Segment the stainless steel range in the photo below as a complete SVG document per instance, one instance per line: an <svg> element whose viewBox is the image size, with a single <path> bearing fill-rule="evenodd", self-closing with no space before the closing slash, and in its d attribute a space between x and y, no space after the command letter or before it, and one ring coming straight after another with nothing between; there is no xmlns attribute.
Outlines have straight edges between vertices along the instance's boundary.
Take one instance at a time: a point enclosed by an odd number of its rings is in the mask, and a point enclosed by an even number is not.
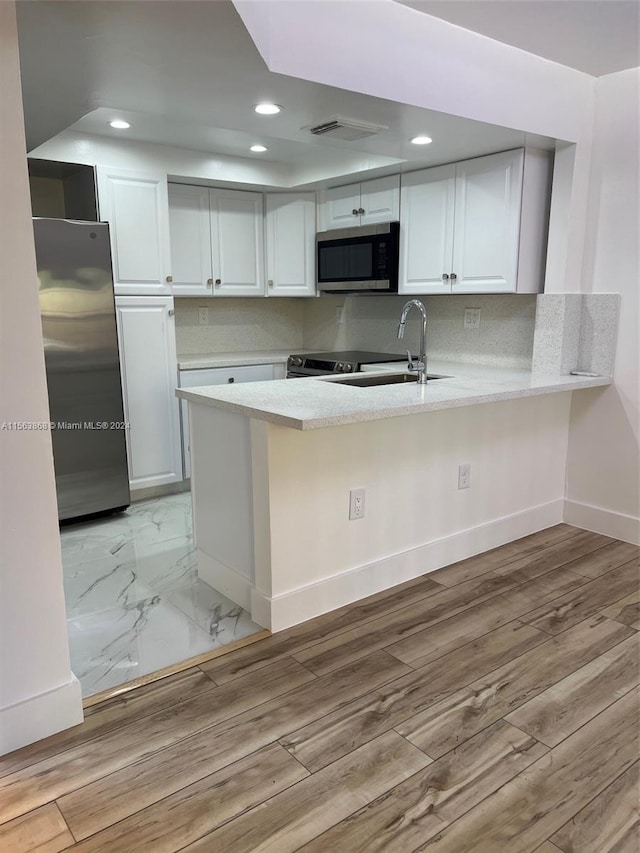
<svg viewBox="0 0 640 853"><path fill-rule="evenodd" d="M360 371L363 365L390 362L407 362L407 354L386 353L359 351L342 351L340 352L324 352L289 356L287 364L287 378L296 378L336 374L347 374Z"/></svg>

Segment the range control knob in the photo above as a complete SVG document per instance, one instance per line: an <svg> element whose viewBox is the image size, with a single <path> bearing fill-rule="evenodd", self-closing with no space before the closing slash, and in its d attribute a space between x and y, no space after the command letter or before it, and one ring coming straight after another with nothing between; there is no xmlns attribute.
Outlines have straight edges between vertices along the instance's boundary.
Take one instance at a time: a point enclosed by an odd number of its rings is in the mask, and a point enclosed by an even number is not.
<svg viewBox="0 0 640 853"><path fill-rule="evenodd" d="M353 365L349 363L345 363L343 366L345 372L352 372L353 370Z"/></svg>
<svg viewBox="0 0 640 853"><path fill-rule="evenodd" d="M302 358L298 357L292 357L294 356L290 357L289 356L288 363L292 366L301 366L302 364Z"/></svg>
<svg viewBox="0 0 640 853"><path fill-rule="evenodd" d="M343 372L344 368L344 364L342 362L338 362L336 365L336 371L339 372Z"/></svg>

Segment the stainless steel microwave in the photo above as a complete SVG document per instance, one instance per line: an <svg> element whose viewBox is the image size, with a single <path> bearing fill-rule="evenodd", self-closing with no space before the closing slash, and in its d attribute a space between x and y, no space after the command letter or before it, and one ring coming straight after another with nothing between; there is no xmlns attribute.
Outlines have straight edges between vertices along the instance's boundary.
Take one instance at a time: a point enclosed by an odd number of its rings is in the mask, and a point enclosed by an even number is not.
<svg viewBox="0 0 640 853"><path fill-rule="evenodd" d="M342 293L355 293L370 292L379 294L384 292L398 293L399 235L399 221L325 231L317 233L317 284L319 292Z"/></svg>

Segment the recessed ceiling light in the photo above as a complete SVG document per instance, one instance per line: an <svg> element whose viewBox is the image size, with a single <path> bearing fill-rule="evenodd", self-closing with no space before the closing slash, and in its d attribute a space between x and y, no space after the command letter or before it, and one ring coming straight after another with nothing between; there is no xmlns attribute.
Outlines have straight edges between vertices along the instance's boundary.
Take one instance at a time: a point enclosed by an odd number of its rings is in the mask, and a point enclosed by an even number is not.
<svg viewBox="0 0 640 853"><path fill-rule="evenodd" d="M430 144L433 141L430 137L423 135L414 137L411 141L411 144L422 145Z"/></svg>
<svg viewBox="0 0 640 853"><path fill-rule="evenodd" d="M127 129L131 126L127 121L116 119L109 122L110 126L115 129Z"/></svg>
<svg viewBox="0 0 640 853"><path fill-rule="evenodd" d="M266 147L262 145L257 144L251 146L250 149L252 152L261 153L267 151Z"/></svg>
<svg viewBox="0 0 640 853"><path fill-rule="evenodd" d="M255 105L254 110L258 113L262 115L272 115L276 114L280 112L282 108L278 105L271 103L262 103Z"/></svg>

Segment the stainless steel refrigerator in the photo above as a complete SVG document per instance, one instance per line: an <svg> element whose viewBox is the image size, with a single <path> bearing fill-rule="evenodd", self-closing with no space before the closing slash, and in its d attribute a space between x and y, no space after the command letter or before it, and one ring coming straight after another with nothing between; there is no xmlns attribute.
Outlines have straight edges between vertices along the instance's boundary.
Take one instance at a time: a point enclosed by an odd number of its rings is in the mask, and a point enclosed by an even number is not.
<svg viewBox="0 0 640 853"><path fill-rule="evenodd" d="M126 508L130 502L124 415L108 223L33 218L39 285L39 299L42 322L59 515L61 521Z"/></svg>

